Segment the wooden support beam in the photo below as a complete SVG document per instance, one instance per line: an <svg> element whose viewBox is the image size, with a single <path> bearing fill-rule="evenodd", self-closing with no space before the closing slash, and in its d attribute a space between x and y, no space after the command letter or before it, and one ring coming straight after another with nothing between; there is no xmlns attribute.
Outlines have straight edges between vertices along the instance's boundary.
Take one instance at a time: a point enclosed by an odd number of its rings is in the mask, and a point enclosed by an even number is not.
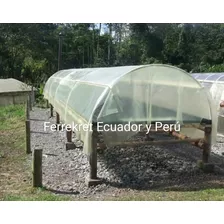
<svg viewBox="0 0 224 224"><path fill-rule="evenodd" d="M62 129L62 125L60 123L60 117L59 113L56 112L56 122L57 130L61 131L60 130Z"/></svg>
<svg viewBox="0 0 224 224"><path fill-rule="evenodd" d="M181 140L180 142L183 142L184 139L188 141L184 141L185 142L188 142L195 146L199 148L204 149L205 142L204 139L192 139L185 135L184 134L175 132L174 130L166 132L162 129L158 129L157 131L154 129L155 130L150 130L150 132L158 132L156 131L161 132L168 133L170 135L176 138L177 139ZM149 140L154 141L155 145L156 144L166 144L167 142L168 141L163 142L159 141L160 142L156 141L155 142L154 139L150 137L151 138L145 140ZM140 133L145 134L145 131L141 130L143 131L140 131ZM147 142L145 143L151 145L154 143L149 143ZM205 130L201 128L202 129L198 128L201 130ZM187 127L193 127L191 126L193 125L189 126ZM141 143L139 143L144 145L146 145L142 143ZM174 140L175 142L178 140ZM207 126L210 127L210 125ZM131 141L130 144L132 144ZM137 145L139 144L137 143L136 143Z"/></svg>
<svg viewBox="0 0 224 224"><path fill-rule="evenodd" d="M208 163L209 158L211 150L211 136L212 128L210 127L205 127L204 140L203 154L202 159L203 163Z"/></svg>
<svg viewBox="0 0 224 224"><path fill-rule="evenodd" d="M75 145L73 141L72 143L72 130L70 129L71 130L66 130L66 136L67 140L66 145L66 150L76 149L76 145Z"/></svg>
<svg viewBox="0 0 224 224"><path fill-rule="evenodd" d="M97 179L97 149L96 151L97 147L97 142L98 134L96 130L95 129L94 127L92 135L92 139L91 148L92 148L89 159L90 167L90 179Z"/></svg>
<svg viewBox="0 0 224 224"><path fill-rule="evenodd" d="M34 149L33 158L33 187L42 187L42 149Z"/></svg>
<svg viewBox="0 0 224 224"><path fill-rule="evenodd" d="M143 145L155 145L170 144L183 143L196 142L202 140L199 138L194 139L186 138L188 139L180 140L164 140L152 141L136 142L120 142L112 144L112 146L116 146L118 145L122 147L132 146Z"/></svg>
<svg viewBox="0 0 224 224"><path fill-rule="evenodd" d="M67 142L72 142L72 130L66 130L66 134Z"/></svg>
<svg viewBox="0 0 224 224"><path fill-rule="evenodd" d="M30 124L30 120L26 120L25 122L26 132L26 154L30 154L31 152L31 137Z"/></svg>
<svg viewBox="0 0 224 224"><path fill-rule="evenodd" d="M175 137L182 140L188 139L190 138L180 133L174 132L176 131L171 131L170 134Z"/></svg>
<svg viewBox="0 0 224 224"><path fill-rule="evenodd" d="M26 119L29 120L30 118L30 110L29 103L29 99L28 97L25 107Z"/></svg>
<svg viewBox="0 0 224 224"><path fill-rule="evenodd" d="M50 101L46 100L46 108L49 108L49 102Z"/></svg>
<svg viewBox="0 0 224 224"><path fill-rule="evenodd" d="M59 125L60 123L60 117L59 113L56 112L56 124Z"/></svg>
<svg viewBox="0 0 224 224"><path fill-rule="evenodd" d="M154 141L154 138L150 136L150 133L146 133L148 134L145 134L145 140L148 141Z"/></svg>
<svg viewBox="0 0 224 224"><path fill-rule="evenodd" d="M50 117L53 117L53 107L50 103Z"/></svg>
<svg viewBox="0 0 224 224"><path fill-rule="evenodd" d="M93 126L92 140L91 145L91 152L89 156L89 160L90 168L89 178L86 179L86 183L88 187L96 185L101 183L101 180L97 178L97 147L98 133L95 126Z"/></svg>
<svg viewBox="0 0 224 224"><path fill-rule="evenodd" d="M194 128L204 131L205 127L199 124L183 124L185 125L181 125L181 128ZM157 128L156 130L156 126L153 124L151 124L150 132L167 132L162 128ZM139 132L142 133L147 132L147 128L145 127ZM209 127L212 125L205 125Z"/></svg>

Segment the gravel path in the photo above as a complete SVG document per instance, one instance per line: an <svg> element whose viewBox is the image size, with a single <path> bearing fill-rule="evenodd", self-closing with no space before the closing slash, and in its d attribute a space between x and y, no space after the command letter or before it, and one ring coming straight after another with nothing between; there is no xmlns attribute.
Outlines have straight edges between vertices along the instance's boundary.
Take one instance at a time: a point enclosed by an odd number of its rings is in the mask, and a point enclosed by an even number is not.
<svg viewBox="0 0 224 224"><path fill-rule="evenodd" d="M107 149L102 153L98 155L98 176L103 179L103 184L99 185L95 187L87 188L85 184L85 178L89 173L89 165L86 156L82 151L82 143L74 137L73 140L76 145L81 147L74 150L65 151L65 145L66 139L65 132L61 131L58 132L44 131L44 121L55 122L55 117L49 119L49 110L37 108L34 108L31 114L31 139L32 149L41 147L43 150L43 183L46 188L56 193L69 194L81 198L94 198L94 199L106 197L116 196L124 192L137 191L135 190L157 189L182 188L191 187L195 188L200 187L206 183L210 183L215 185L224 183L224 175L212 174L205 174L197 168L196 161L201 158L202 153L201 150L188 144L179 144L163 146L142 146L134 148L129 147L125 148L115 147ZM224 138L219 137L217 145L213 146L211 160L221 168L224 168L224 156L221 155L224 151ZM158 134L155 138L165 138L163 134Z"/></svg>

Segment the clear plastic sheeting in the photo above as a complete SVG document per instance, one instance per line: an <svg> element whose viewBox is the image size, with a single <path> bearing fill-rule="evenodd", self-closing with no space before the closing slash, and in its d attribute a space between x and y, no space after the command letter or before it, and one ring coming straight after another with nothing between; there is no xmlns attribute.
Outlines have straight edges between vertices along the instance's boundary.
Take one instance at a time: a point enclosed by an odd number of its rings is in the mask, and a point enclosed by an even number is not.
<svg viewBox="0 0 224 224"><path fill-rule="evenodd" d="M219 107L221 106L220 105L221 101L224 101L224 73L193 73L192 76L202 84L202 86L209 91L212 97L216 109L216 113L218 117L218 130L217 132L221 134L224 134L224 121L223 123L224 117L224 109Z"/></svg>
<svg viewBox="0 0 224 224"><path fill-rule="evenodd" d="M194 73L191 75L203 85L211 94L218 113L220 112L220 102L224 100L224 73Z"/></svg>
<svg viewBox="0 0 224 224"><path fill-rule="evenodd" d="M67 124L73 124L90 125L94 122L110 125L114 126L120 124L124 125L129 123L136 124L151 124L155 122L161 122L164 124L174 124L178 122L182 124L201 123L202 119L212 120L213 132L212 131L213 143L216 139L217 123L217 118L213 103L210 93L197 81L189 74L184 71L174 67L166 65L157 65L152 65L130 66L102 68L72 69L59 71L49 78L44 89L44 96L53 105L55 110L59 113L63 122ZM102 131L106 144L114 143L126 140L138 132L138 130L123 131L114 129ZM80 129L75 131L77 135L84 143L84 150L88 155L91 151L91 129L86 130Z"/></svg>

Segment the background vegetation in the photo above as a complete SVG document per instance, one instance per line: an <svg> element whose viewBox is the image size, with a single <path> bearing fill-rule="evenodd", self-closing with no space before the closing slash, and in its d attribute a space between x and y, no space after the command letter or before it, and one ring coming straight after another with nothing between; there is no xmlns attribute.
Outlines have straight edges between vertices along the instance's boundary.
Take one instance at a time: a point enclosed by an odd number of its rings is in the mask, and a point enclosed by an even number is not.
<svg viewBox="0 0 224 224"><path fill-rule="evenodd" d="M44 82L50 75L57 71L59 33L63 32L62 61L62 68L78 68L87 67L110 66L135 65L153 63L164 63L174 65L191 72L217 72L224 71L224 24L218 24L130 24L106 23L96 24L87 24L0 24L0 78L12 77L39 87L39 84Z"/></svg>

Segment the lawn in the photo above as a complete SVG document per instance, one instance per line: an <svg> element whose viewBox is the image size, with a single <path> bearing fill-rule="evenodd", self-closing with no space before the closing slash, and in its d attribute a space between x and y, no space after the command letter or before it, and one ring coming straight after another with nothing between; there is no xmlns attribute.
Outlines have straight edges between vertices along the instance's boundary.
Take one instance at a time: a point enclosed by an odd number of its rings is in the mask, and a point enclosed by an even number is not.
<svg viewBox="0 0 224 224"><path fill-rule="evenodd" d="M26 155L25 150L25 107L21 105L17 106L0 107L0 200L18 200L41 201L45 200L49 201L66 200L74 200L75 198L71 195L57 195L42 188L40 189L35 189L31 187L32 179L32 174L31 155ZM110 197L103 199L106 200L155 200L224 200L224 188L219 187L215 189L209 186L203 186L204 191L199 189L195 190L189 189L181 190L176 190L172 189L167 191L162 190L140 191L134 190L129 193L122 193L114 197ZM87 200L94 200L92 199L84 199Z"/></svg>
<svg viewBox="0 0 224 224"><path fill-rule="evenodd" d="M67 197L59 196L48 192L43 189L34 189L31 187L32 179L32 174L31 155L26 155L25 150L25 108L22 104L17 106L0 107L0 200L58 200L67 199Z"/></svg>

